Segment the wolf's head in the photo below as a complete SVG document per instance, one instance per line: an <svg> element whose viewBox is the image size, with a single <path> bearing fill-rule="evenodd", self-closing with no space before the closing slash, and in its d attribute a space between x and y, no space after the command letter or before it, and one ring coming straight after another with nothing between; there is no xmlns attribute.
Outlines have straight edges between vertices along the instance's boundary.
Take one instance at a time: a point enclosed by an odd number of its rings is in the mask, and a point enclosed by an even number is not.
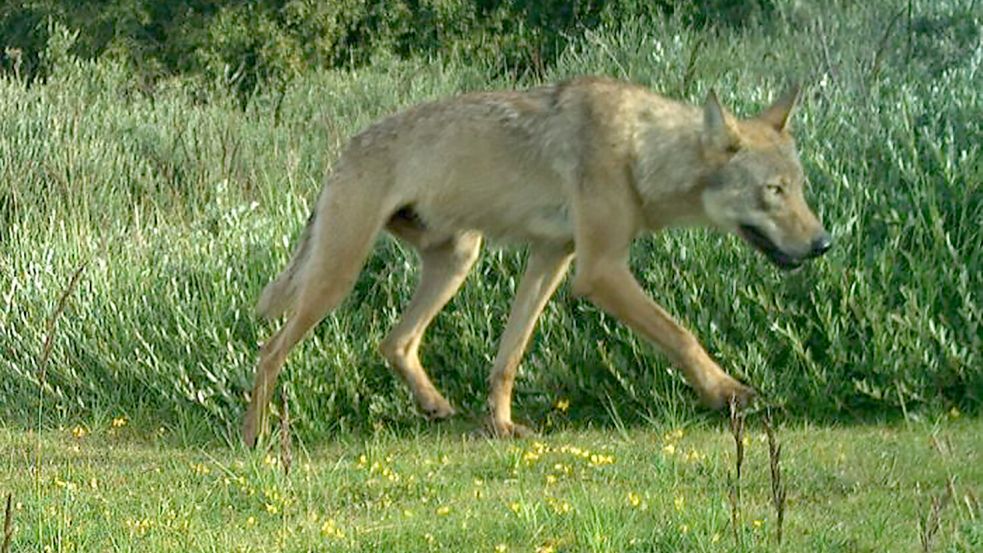
<svg viewBox="0 0 983 553"><path fill-rule="evenodd" d="M823 255L832 245L831 238L805 201L803 193L805 179L792 136L788 132L788 123L797 101L798 89L794 88L754 118L739 121L722 108L712 91L704 104L703 155L711 167L702 196L703 207L707 217L717 227L736 234L764 254L775 264L784 269L796 268L805 260Z"/></svg>

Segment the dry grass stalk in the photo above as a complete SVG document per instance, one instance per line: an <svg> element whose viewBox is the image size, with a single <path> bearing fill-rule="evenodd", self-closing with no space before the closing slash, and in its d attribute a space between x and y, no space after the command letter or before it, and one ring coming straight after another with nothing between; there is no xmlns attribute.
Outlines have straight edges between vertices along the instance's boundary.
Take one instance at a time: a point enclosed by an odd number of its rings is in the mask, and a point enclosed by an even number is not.
<svg viewBox="0 0 983 553"><path fill-rule="evenodd" d="M40 436L46 378L46 369L54 343L56 323L66 307L68 299L77 285L88 262L86 261L79 265L59 299L55 309L48 321L46 331L46 336L41 355L38 360L38 373L37 438L35 446L35 460L33 468L36 492L40 498L42 482L42 453ZM6 527L5 528L4 546L7 544ZM9 507L9 495L8 498L8 514L10 514ZM1 552L6 553L6 546ZM10 520L8 516L5 525Z"/></svg>
<svg viewBox="0 0 983 553"><path fill-rule="evenodd" d="M77 269L73 275L68 285L61 296L55 310L49 320L47 327L47 335L39 362L39 383L43 388L46 374L46 367L51 351L53 347L55 324L67 305L67 300L71 293L77 285L87 262L83 262Z"/></svg>
<svg viewBox="0 0 983 553"><path fill-rule="evenodd" d="M20 70L23 60L23 51L19 48L5 47L4 52L5 56L12 61L12 65L14 76L16 81L21 81L21 75Z"/></svg>
<svg viewBox="0 0 983 553"><path fill-rule="evenodd" d="M933 541L941 526L941 519L942 513L954 495L955 491L953 478L949 476L945 490L940 494L932 498L931 507L929 512L924 519L920 520L918 524L919 538L924 553L931 551Z"/></svg>
<svg viewBox="0 0 983 553"><path fill-rule="evenodd" d="M880 73L881 63L888 46L890 38L897 24L901 17L907 10L907 8L901 8L889 21L882 36L878 43L878 46L874 56L868 76L871 81L875 80Z"/></svg>
<svg viewBox="0 0 983 553"><path fill-rule="evenodd" d="M740 529L741 480L744 457L744 427L745 419L744 414L740 412L734 399L730 403L730 429L735 441L735 473L730 479L730 492L729 496L731 507L731 522L736 544L740 545L742 541Z"/></svg>
<svg viewBox="0 0 983 553"><path fill-rule="evenodd" d="M940 439L937 434L931 434L930 439L933 447L941 456L945 457L951 454L952 450L952 444L950 439L948 436L944 436Z"/></svg>
<svg viewBox="0 0 983 553"><path fill-rule="evenodd" d="M2 546L0 546L0 553L9 553L13 535L12 512L12 493L8 493L6 503L4 523L3 539Z"/></svg>
<svg viewBox="0 0 983 553"><path fill-rule="evenodd" d="M963 497L963 502L966 508L968 514L971 520L976 521L978 514L983 514L983 505L973 492L968 489Z"/></svg>
<svg viewBox="0 0 983 553"><path fill-rule="evenodd" d="M280 394L281 403L280 420L280 446L281 463L285 475L289 475L292 462L292 456L289 411L286 391L281 387Z"/></svg>
<svg viewBox="0 0 983 553"><path fill-rule="evenodd" d="M776 512L776 542L781 545L783 538L783 527L786 499L786 487L781 474L781 445L778 441L773 428L770 409L765 414L764 425L768 442L771 479L772 502Z"/></svg>

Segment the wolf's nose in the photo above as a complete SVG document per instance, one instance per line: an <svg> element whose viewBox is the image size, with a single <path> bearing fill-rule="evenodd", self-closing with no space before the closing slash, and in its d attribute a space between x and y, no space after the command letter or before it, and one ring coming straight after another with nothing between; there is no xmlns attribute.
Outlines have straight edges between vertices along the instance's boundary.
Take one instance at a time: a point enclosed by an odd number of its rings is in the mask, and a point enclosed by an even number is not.
<svg viewBox="0 0 983 553"><path fill-rule="evenodd" d="M820 236L813 241L809 256L812 257L818 257L826 253L832 246L832 238L827 232L823 232Z"/></svg>

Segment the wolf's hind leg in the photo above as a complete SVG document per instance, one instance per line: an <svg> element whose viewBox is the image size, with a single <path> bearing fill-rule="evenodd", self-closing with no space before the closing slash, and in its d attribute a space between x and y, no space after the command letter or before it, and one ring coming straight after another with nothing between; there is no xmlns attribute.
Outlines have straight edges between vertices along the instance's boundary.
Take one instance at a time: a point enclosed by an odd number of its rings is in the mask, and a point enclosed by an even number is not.
<svg viewBox="0 0 983 553"><path fill-rule="evenodd" d="M482 238L478 233L461 233L448 241L435 246L424 246L420 252L422 266L419 284L401 319L380 344L380 349L393 368L408 385L420 409L426 417L433 420L445 418L454 414L454 409L433 385L419 359L418 350L424 333L435 316L457 291L479 255Z"/></svg>
<svg viewBox="0 0 983 553"><path fill-rule="evenodd" d="M333 190L321 202L317 210L310 250L306 258L299 260L297 291L285 323L261 348L251 399L243 423L243 438L246 445L252 447L265 426L265 413L279 374L290 350L317 324L344 299L353 286L375 238L385 221L389 209L377 201L373 204L350 194L336 194Z"/></svg>
<svg viewBox="0 0 983 553"><path fill-rule="evenodd" d="M489 404L490 415L488 423L490 432L497 437L521 436L532 433L520 425L513 423L511 415L511 399L516 370L523 355L541 312L561 281L573 256L567 248L552 249L532 249L527 262L527 266L514 299L506 326L500 341L499 349L489 381L490 385Z"/></svg>

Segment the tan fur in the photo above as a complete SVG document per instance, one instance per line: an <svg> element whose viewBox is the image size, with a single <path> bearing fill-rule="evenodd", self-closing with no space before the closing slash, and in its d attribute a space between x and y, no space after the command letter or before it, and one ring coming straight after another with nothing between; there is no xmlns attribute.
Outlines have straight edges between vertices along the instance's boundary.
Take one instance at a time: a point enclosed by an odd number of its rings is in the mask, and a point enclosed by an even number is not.
<svg viewBox="0 0 983 553"><path fill-rule="evenodd" d="M264 291L258 310L269 318L288 312L286 323L262 348L253 392L243 427L245 441L252 445L263 427L265 408L288 351L348 293L378 232L384 228L417 248L422 258L421 282L407 310L380 347L384 355L409 386L425 415L437 419L455 412L430 381L416 354L428 324L461 284L479 252L482 235L494 241L529 244L530 255L491 371L488 426L493 435L508 436L526 432L512 421L510 402L516 369L543 308L576 255L575 293L586 297L662 348L708 405L719 409L732 399L744 404L754 392L725 373L706 353L694 336L647 296L628 269L629 244L640 233L678 225L705 224L744 236L781 265L791 266L828 248L828 237L802 198L803 175L787 125L797 94L786 95L756 118L739 120L722 108L712 93L702 108L676 102L634 85L604 79L586 78L526 91L472 94L420 105L382 120L353 138L331 173L289 267Z"/></svg>

